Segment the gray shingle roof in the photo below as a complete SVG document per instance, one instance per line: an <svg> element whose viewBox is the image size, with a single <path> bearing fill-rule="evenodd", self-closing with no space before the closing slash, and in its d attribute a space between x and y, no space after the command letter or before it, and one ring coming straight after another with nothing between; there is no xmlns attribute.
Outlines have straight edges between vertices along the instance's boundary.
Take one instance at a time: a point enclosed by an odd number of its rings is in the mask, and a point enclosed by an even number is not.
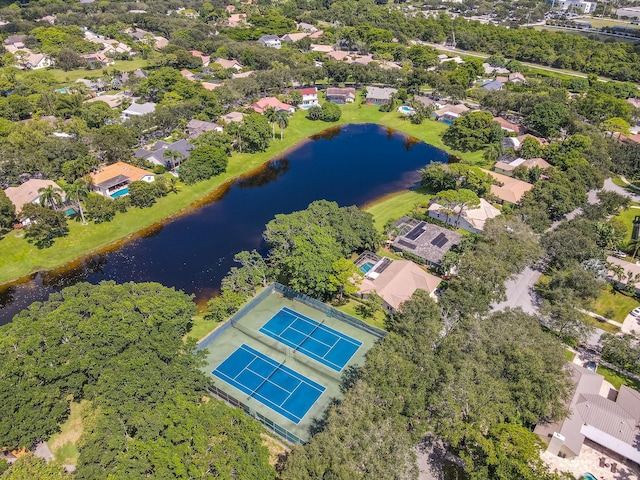
<svg viewBox="0 0 640 480"><path fill-rule="evenodd" d="M392 244L394 248L417 256L433 264L440 264L445 254L455 245L461 242L462 236L455 232L437 225L426 223L410 217L405 216L398 220L393 226L399 228L402 234L397 236L394 240ZM423 231L419 234L418 226Z"/></svg>

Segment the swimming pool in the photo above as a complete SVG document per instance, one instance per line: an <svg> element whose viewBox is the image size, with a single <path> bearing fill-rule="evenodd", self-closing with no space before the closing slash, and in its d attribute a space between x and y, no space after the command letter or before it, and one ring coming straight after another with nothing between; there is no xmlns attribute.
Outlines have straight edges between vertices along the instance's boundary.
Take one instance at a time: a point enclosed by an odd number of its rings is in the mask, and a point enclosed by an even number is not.
<svg viewBox="0 0 640 480"><path fill-rule="evenodd" d="M117 191L111 194L110 195L111 198L117 198L121 196L127 195L129 192L129 190L127 186L126 188Z"/></svg>
<svg viewBox="0 0 640 480"><path fill-rule="evenodd" d="M71 216L76 214L77 213L75 209L70 207L65 210L65 215L67 216Z"/></svg>
<svg viewBox="0 0 640 480"><path fill-rule="evenodd" d="M398 107L398 111L401 113L408 115L412 115L415 114L415 110L412 108L405 105L401 105L403 106Z"/></svg>
<svg viewBox="0 0 640 480"><path fill-rule="evenodd" d="M361 271L365 274L369 272L374 266L375 264L371 262L367 262L359 267Z"/></svg>

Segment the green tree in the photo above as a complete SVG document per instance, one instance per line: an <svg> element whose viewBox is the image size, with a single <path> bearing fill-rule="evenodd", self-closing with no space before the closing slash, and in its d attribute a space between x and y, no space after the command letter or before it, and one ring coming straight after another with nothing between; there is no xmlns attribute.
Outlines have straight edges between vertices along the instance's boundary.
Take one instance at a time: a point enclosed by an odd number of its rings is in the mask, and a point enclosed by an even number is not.
<svg viewBox="0 0 640 480"><path fill-rule="evenodd" d="M533 111L529 117L532 127L546 137L557 137L560 133L560 129L566 125L568 118L568 109L566 105L561 103L550 101L545 101L535 105Z"/></svg>
<svg viewBox="0 0 640 480"><path fill-rule="evenodd" d="M69 480L72 478L61 465L54 461L48 463L44 459L36 457L33 453L27 453L14 462L4 473L0 474L0 479L5 480L21 480L31 478L35 479L58 480Z"/></svg>
<svg viewBox="0 0 640 480"><path fill-rule="evenodd" d="M490 112L483 111L481 112L474 112L458 117L449 127L445 132L443 136L443 142L450 147L463 152L470 151L476 151L486 147L493 143L500 142L505 134L498 123L493 121L493 117Z"/></svg>
<svg viewBox="0 0 640 480"><path fill-rule="evenodd" d="M321 107L321 111L320 120L327 122L337 122L341 117L342 112L339 106L331 102L325 102Z"/></svg>
<svg viewBox="0 0 640 480"><path fill-rule="evenodd" d="M0 233L4 232L12 227L16 220L16 212L15 207L12 203L7 196L4 191L0 191Z"/></svg>
<svg viewBox="0 0 640 480"><path fill-rule="evenodd" d="M114 218L117 212L116 205L114 201L99 194L89 194L85 201L86 213L87 217L95 223L109 222Z"/></svg>
<svg viewBox="0 0 640 480"><path fill-rule="evenodd" d="M289 117L287 113L283 112L279 112L277 118L277 123L280 130L280 136L281 142L283 139L283 129L288 127L289 121Z"/></svg>
<svg viewBox="0 0 640 480"><path fill-rule="evenodd" d="M189 157L181 164L180 171L180 179L188 185L214 177L226 171L228 160L227 153L217 147L209 146L202 146L196 148L191 151Z"/></svg>
<svg viewBox="0 0 640 480"><path fill-rule="evenodd" d="M276 139L275 138L275 126L278 121L279 115L279 113L275 108L271 107L264 112L264 115L272 126L272 138Z"/></svg>
<svg viewBox="0 0 640 480"><path fill-rule="evenodd" d="M130 129L120 125L107 125L97 130L93 135L92 141L95 148L100 152L102 156L107 162L112 163L121 160L128 160L131 156L131 148L136 144L137 140L135 133Z"/></svg>
<svg viewBox="0 0 640 480"><path fill-rule="evenodd" d="M40 194L40 205L44 206L47 205L54 210L57 210L62 204L62 198L61 194L63 191L59 188L50 185L46 187L41 187L38 191Z"/></svg>
<svg viewBox="0 0 640 480"><path fill-rule="evenodd" d="M86 181L80 180L76 180L74 183L68 184L64 187L64 191L66 196L67 201L75 203L81 216L82 224L86 225L87 223L85 219L82 203L87 197L89 193L89 187Z"/></svg>
<svg viewBox="0 0 640 480"><path fill-rule="evenodd" d="M337 299L340 303L343 299L345 294L349 296L359 292L359 286L363 278L362 273L358 267L350 260L343 258L336 260L333 264L333 268L334 272L330 279L337 294Z"/></svg>
<svg viewBox="0 0 640 480"><path fill-rule="evenodd" d="M539 158L543 156L544 149L536 139L532 137L526 137L520 146L518 151L518 155L523 158L528 159Z"/></svg>
<svg viewBox="0 0 640 480"><path fill-rule="evenodd" d="M31 221L25 229L25 237L29 242L33 242L38 248L47 248L53 245L55 238L66 236L68 233L67 219L65 213L59 210L55 210L35 204L31 203L23 207L21 213L21 218L27 218Z"/></svg>
<svg viewBox="0 0 640 480"><path fill-rule="evenodd" d="M447 190L439 192L433 199L443 205L444 208L449 212L457 213L456 224L455 222L456 227L459 226L460 219L465 210L477 208L480 204L480 199L473 191L463 188L456 190Z"/></svg>
<svg viewBox="0 0 640 480"><path fill-rule="evenodd" d="M157 199L167 194L165 184L157 179L156 181L150 183L142 181L137 181L131 182L128 186L131 205L141 208L151 207L155 203Z"/></svg>

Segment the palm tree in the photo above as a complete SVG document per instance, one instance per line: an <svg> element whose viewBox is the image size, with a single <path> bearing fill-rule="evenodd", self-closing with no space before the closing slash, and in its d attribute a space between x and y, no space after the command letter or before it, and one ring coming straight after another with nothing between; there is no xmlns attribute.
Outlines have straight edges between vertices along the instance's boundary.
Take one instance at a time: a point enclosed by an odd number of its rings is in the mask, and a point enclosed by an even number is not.
<svg viewBox="0 0 640 480"><path fill-rule="evenodd" d="M272 126L272 138L275 138L275 125L278 121L280 114L275 108L271 107L265 111L265 116L269 122Z"/></svg>
<svg viewBox="0 0 640 480"><path fill-rule="evenodd" d="M182 159L183 157L181 153L179 152L168 149L165 153L165 156L169 157L171 161L171 170L174 170L176 167L176 163L179 163Z"/></svg>
<svg viewBox="0 0 640 480"><path fill-rule="evenodd" d="M83 225L87 225L82 207L81 201L87 198L89 191L88 183L84 180L80 179L74 182L74 183L66 185L64 188L65 193L68 200L76 204L81 217L82 223Z"/></svg>
<svg viewBox="0 0 640 480"><path fill-rule="evenodd" d="M40 188L38 191L41 195L40 196L40 204L43 206L47 204L56 211L58 206L62 204L62 199L60 193L63 191L59 188L49 185L50 186Z"/></svg>
<svg viewBox="0 0 640 480"><path fill-rule="evenodd" d="M502 154L503 150L501 143L495 143L489 144L483 155L483 158L489 161L493 161L493 162L497 161Z"/></svg>
<svg viewBox="0 0 640 480"><path fill-rule="evenodd" d="M281 141L283 140L283 129L287 127L289 123L289 119L288 115L284 112L280 112L278 113L277 122L280 129L280 133Z"/></svg>
<svg viewBox="0 0 640 480"><path fill-rule="evenodd" d="M170 176L167 185L167 193L171 193L172 192L177 194L179 190L179 188L178 179L174 176Z"/></svg>

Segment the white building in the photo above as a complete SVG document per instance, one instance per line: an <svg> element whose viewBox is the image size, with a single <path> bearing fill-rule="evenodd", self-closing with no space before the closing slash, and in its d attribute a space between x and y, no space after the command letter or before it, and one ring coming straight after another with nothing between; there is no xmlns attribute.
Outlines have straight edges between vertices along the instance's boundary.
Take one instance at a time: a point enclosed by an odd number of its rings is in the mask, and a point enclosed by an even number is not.
<svg viewBox="0 0 640 480"><path fill-rule="evenodd" d="M298 107L298 108L305 109L309 108L313 106L319 106L317 87L311 87L309 88L305 88L296 90L302 94L302 101Z"/></svg>
<svg viewBox="0 0 640 480"><path fill-rule="evenodd" d="M269 47L279 49L281 48L281 41L279 37L275 35L266 35L259 38L258 42L267 47Z"/></svg>
<svg viewBox="0 0 640 480"><path fill-rule="evenodd" d="M585 14L589 14L594 12L597 6L597 2L593 2L578 0L561 0L556 3L556 7L560 10L566 11L569 10L578 10Z"/></svg>
<svg viewBox="0 0 640 480"><path fill-rule="evenodd" d="M456 207L450 212L443 206L434 201L430 205L428 209L430 217L441 221L473 233L482 233L487 220L497 217L501 212L485 200L481 198L479 207L472 209L463 209L461 213L460 207Z"/></svg>
<svg viewBox="0 0 640 480"><path fill-rule="evenodd" d="M134 102L126 110L122 111L121 115L124 120L136 116L140 116L149 114L154 112L157 104L150 102L139 104Z"/></svg>

